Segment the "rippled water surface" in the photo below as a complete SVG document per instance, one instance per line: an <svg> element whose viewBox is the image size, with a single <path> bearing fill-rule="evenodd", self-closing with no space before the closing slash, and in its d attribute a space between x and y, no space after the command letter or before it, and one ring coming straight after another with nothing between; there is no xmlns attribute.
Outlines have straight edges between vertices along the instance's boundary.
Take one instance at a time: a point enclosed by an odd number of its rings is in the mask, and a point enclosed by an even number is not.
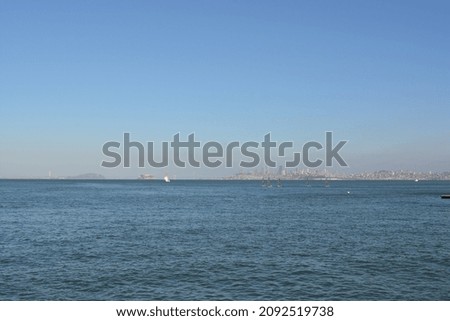
<svg viewBox="0 0 450 321"><path fill-rule="evenodd" d="M440 194L450 193L450 182L389 182L335 181L328 188L321 182L313 182L308 185L300 181L283 182L282 188L266 188L256 181L173 181L168 184L157 181L4 181L0 182L0 300L450 300L450 200L440 200Z"/></svg>

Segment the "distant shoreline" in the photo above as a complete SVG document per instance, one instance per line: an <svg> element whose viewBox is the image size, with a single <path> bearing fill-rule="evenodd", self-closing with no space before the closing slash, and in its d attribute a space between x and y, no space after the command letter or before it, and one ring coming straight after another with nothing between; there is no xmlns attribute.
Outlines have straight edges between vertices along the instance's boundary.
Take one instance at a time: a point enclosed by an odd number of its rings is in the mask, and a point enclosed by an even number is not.
<svg viewBox="0 0 450 321"><path fill-rule="evenodd" d="M128 181L151 182L160 182L164 179L153 178L155 179L144 179L146 180L135 178L105 178L101 179L89 178L84 179L82 178L0 178L0 181L31 181L29 180L38 181ZM388 179L386 178L382 179L354 178L322 178L300 179L285 178L281 178L278 180L284 181L312 182L337 181L388 181L411 182L415 182L415 179ZM255 182L263 180L261 179L250 179L228 178L179 178L170 180L175 181L242 181ZM418 181L418 183L422 182L431 181L450 181L450 178L440 179L435 179L432 178L428 179L422 179ZM269 178L273 181L277 181L279 178Z"/></svg>

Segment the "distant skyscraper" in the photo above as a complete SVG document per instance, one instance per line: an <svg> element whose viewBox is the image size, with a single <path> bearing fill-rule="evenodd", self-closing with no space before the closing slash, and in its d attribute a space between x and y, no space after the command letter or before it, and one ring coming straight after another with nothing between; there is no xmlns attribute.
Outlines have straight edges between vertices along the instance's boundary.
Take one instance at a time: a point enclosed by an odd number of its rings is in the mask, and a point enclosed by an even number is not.
<svg viewBox="0 0 450 321"><path fill-rule="evenodd" d="M281 164L278 168L277 175L282 175L283 173L283 167Z"/></svg>

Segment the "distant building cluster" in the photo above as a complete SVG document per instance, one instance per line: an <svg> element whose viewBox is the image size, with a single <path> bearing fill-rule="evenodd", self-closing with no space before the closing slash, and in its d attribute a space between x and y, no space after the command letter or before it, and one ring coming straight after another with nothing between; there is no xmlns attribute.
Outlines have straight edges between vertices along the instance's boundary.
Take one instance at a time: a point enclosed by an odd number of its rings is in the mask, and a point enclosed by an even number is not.
<svg viewBox="0 0 450 321"><path fill-rule="evenodd" d="M403 171L405 170L395 171L382 170L378 171L365 173L354 174L348 175L349 179L377 180L450 180L450 172L425 172Z"/></svg>
<svg viewBox="0 0 450 321"><path fill-rule="evenodd" d="M252 172L241 172L226 178L227 179L250 180L255 180L268 178L290 180L450 180L450 171L444 172L420 172L401 170L394 171L382 170L372 172L354 173L334 173L328 169L318 170L303 169L287 170L280 167L273 170L256 170Z"/></svg>

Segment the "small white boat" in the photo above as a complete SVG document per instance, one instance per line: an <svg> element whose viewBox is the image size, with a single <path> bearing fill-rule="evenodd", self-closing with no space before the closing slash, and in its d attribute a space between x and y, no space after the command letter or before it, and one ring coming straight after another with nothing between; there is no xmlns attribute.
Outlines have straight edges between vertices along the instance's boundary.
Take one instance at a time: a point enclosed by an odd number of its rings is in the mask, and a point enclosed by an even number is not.
<svg viewBox="0 0 450 321"><path fill-rule="evenodd" d="M164 182L169 183L170 181L169 177L167 175L165 176L164 176L163 180L164 178Z"/></svg>

